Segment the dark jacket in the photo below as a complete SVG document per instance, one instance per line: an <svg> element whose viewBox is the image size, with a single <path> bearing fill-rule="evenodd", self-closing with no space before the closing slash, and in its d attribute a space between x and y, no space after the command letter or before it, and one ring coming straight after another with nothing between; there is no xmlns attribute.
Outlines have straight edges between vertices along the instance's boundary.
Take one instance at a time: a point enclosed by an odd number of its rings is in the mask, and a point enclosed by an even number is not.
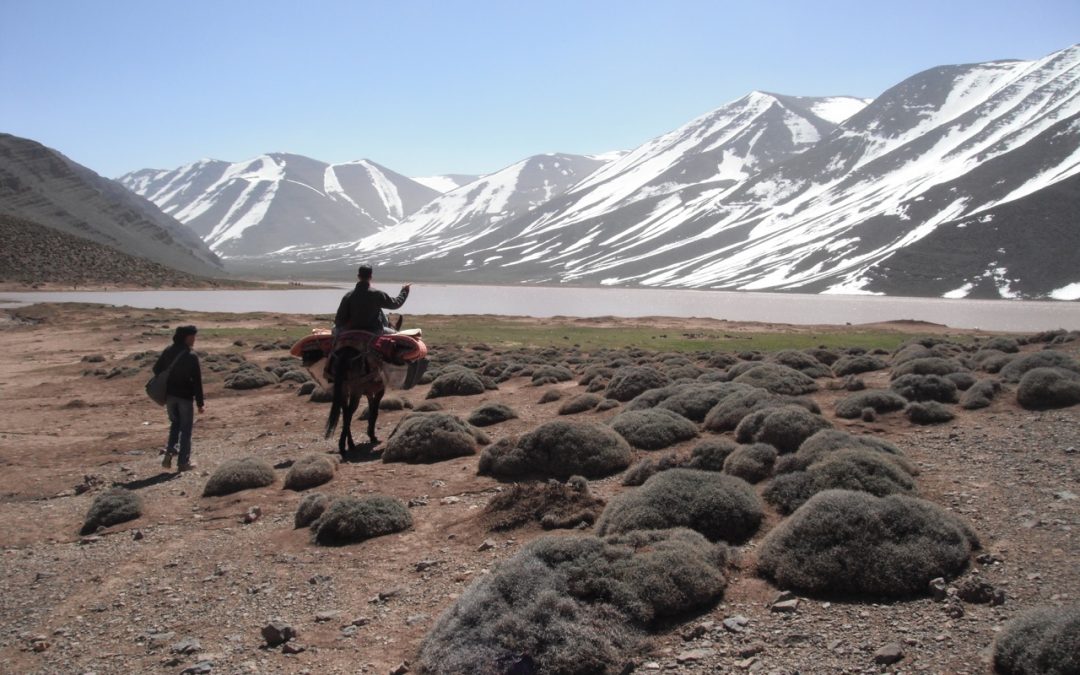
<svg viewBox="0 0 1080 675"><path fill-rule="evenodd" d="M159 374L168 368L180 354L168 377L166 391L168 395L190 400L194 398L198 407L204 407L204 397L201 376L201 369L197 355L184 342L175 342L164 350L153 367L153 374Z"/></svg>
<svg viewBox="0 0 1080 675"><path fill-rule="evenodd" d="M345 294L336 313L334 324L340 330L365 330L381 334L386 324L382 309L397 309L403 305L408 296L409 290L404 287L396 298L391 298L387 293L371 288L368 282L358 282L353 290Z"/></svg>

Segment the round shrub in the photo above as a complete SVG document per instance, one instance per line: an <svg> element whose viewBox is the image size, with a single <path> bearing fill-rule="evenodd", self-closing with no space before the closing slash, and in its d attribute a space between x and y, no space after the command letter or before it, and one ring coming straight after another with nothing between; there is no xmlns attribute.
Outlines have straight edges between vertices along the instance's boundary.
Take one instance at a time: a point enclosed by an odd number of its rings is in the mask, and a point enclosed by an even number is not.
<svg viewBox="0 0 1080 675"><path fill-rule="evenodd" d="M544 391L538 403L543 404L556 401L562 399L562 393L557 389L552 388Z"/></svg>
<svg viewBox="0 0 1080 675"><path fill-rule="evenodd" d="M1018 383L1026 372L1036 368L1058 368L1080 373L1080 362L1064 353L1051 350L1045 350L1027 354L1014 359L1000 370L1000 375L1005 382Z"/></svg>
<svg viewBox="0 0 1080 675"><path fill-rule="evenodd" d="M490 442L486 435L453 415L439 412L426 413L413 413L403 418L387 440L382 453L383 462L431 463L476 454L478 444Z"/></svg>
<svg viewBox="0 0 1080 675"><path fill-rule="evenodd" d="M594 380L608 380L615 372L613 368L601 366L591 366L586 368L577 383L584 386L590 385Z"/></svg>
<svg viewBox="0 0 1080 675"><path fill-rule="evenodd" d="M558 673L564 675L616 675L629 669L633 653L639 652L646 630L655 623L710 606L723 596L727 550L686 529L657 532L644 532L603 539L595 537L543 537L527 545L520 552L474 582L450 608L441 615L421 644L416 666L420 674L461 675L480 673Z"/></svg>
<svg viewBox="0 0 1080 675"><path fill-rule="evenodd" d="M862 492L829 489L814 496L766 536L758 551L758 571L782 588L818 594L904 597L926 593L931 580L938 577L952 578L964 570L974 547L979 546L976 537L962 521L933 503L902 495L878 497Z"/></svg>
<svg viewBox="0 0 1080 675"><path fill-rule="evenodd" d="M771 475L778 454L776 448L766 443L756 443L740 446L726 458L723 469L725 473L742 479L752 484L763 480Z"/></svg>
<svg viewBox="0 0 1080 675"><path fill-rule="evenodd" d="M742 385L718 382L707 384L692 384L683 386L666 398L658 403L656 407L674 412L694 422L703 422L709 411L728 395L743 389Z"/></svg>
<svg viewBox="0 0 1080 675"><path fill-rule="evenodd" d="M858 355L849 355L839 358L832 366L832 372L835 376L839 377L881 370L887 367L885 361L875 356L864 354Z"/></svg>
<svg viewBox="0 0 1080 675"><path fill-rule="evenodd" d="M901 376L890 383L890 389L902 396L909 401L934 401L946 403L952 403L958 401L957 387L952 381L941 376L935 375L922 375L911 374Z"/></svg>
<svg viewBox="0 0 1080 675"><path fill-rule="evenodd" d="M658 450L695 437L699 434L696 425L680 415L665 409L654 408L645 410L625 411L613 418L610 426L633 447L648 450Z"/></svg>
<svg viewBox="0 0 1080 675"><path fill-rule="evenodd" d="M590 493L585 479L563 483L556 481L516 483L506 490L495 495L485 507L485 513L489 519L491 530L508 530L539 522L544 529L560 529L590 526L594 523L602 510L604 502Z"/></svg>
<svg viewBox="0 0 1080 675"><path fill-rule="evenodd" d="M548 384L567 381L573 379L573 374L568 368L561 366L556 366L546 365L535 368L532 373L532 383L535 387L541 384Z"/></svg>
<svg viewBox="0 0 1080 675"><path fill-rule="evenodd" d="M755 412L743 419L736 429L736 440L742 443L758 442L771 444L781 453L794 453L806 439L821 430L833 426L825 419L799 406L787 405L774 408L766 408Z"/></svg>
<svg viewBox="0 0 1080 675"><path fill-rule="evenodd" d="M433 398L449 396L463 396L481 394L485 392L486 388L484 382L479 375L469 370L463 369L454 369L441 373L432 383L426 398Z"/></svg>
<svg viewBox="0 0 1080 675"><path fill-rule="evenodd" d="M737 543L749 538L759 527L763 514L761 503L751 486L739 478L700 470L679 468L655 474L637 489L622 493L613 498L605 509L597 525L598 534L612 534L630 531L686 527L696 530L711 540L721 540Z"/></svg>
<svg viewBox="0 0 1080 675"><path fill-rule="evenodd" d="M327 494L314 492L306 494L301 500L298 506L297 511L294 517L294 527L298 529L309 525L319 518L330 504L332 500Z"/></svg>
<svg viewBox="0 0 1080 675"><path fill-rule="evenodd" d="M414 407L413 411L418 413L425 412L434 412L443 410L443 406L437 401L426 401Z"/></svg>
<svg viewBox="0 0 1080 675"><path fill-rule="evenodd" d="M751 368L744 373L734 378L734 382L762 388L775 394L794 395L807 394L818 390L818 385L812 378L798 371L783 365L771 363L763 363Z"/></svg>
<svg viewBox="0 0 1080 675"><path fill-rule="evenodd" d="M722 399L709 411L704 420L705 429L716 432L721 432L734 430L744 417L755 411L768 407L774 407L785 402L784 398L762 389L739 385L740 388L728 394Z"/></svg>
<svg viewBox="0 0 1080 675"><path fill-rule="evenodd" d="M583 393L561 404L558 410L558 415L566 415L577 414L594 409L602 400L599 395L591 393Z"/></svg>
<svg viewBox="0 0 1080 675"><path fill-rule="evenodd" d="M893 367L891 375L894 379L904 375L912 374L921 375L934 375L943 376L951 373L965 371L964 367L958 362L951 358L933 357L911 359Z"/></svg>
<svg viewBox="0 0 1080 675"><path fill-rule="evenodd" d="M605 398L598 403L596 407L596 411L600 412L612 409L617 407L621 404L613 399L609 399Z"/></svg>
<svg viewBox="0 0 1080 675"><path fill-rule="evenodd" d="M855 419L860 417L864 408L873 408L878 414L900 410L907 406L907 400L895 392L887 390L866 390L848 396L836 403L835 410L836 416L845 419Z"/></svg>
<svg viewBox="0 0 1080 675"><path fill-rule="evenodd" d="M204 488L203 496L218 496L234 493L242 490L263 487L270 485L274 482L275 476L273 468L266 460L255 457L246 457L227 460L220 465L210 477Z"/></svg>
<svg viewBox="0 0 1080 675"><path fill-rule="evenodd" d="M629 466L632 456L631 448L622 437L609 427L590 423L556 420L546 423L516 439L506 439L485 449L480 457L478 473L503 478L538 476L566 479L574 475L580 475L590 479L602 477L622 470Z"/></svg>
<svg viewBox="0 0 1080 675"><path fill-rule="evenodd" d="M334 500L311 525L312 541L321 546L337 546L355 543L374 537L401 531L412 526L412 518L406 506L398 500L388 496L374 495L362 498L344 497Z"/></svg>
<svg viewBox="0 0 1080 675"><path fill-rule="evenodd" d="M881 497L892 494L908 494L915 489L914 481L903 465L890 455L865 449L842 449L827 453L804 470L780 474L767 486L763 494L765 500L785 514L793 512L815 494L826 490L839 489L866 492Z"/></svg>
<svg viewBox="0 0 1080 675"><path fill-rule="evenodd" d="M291 466L284 479L284 489L300 491L326 483L333 479L336 469L336 463L324 454L311 454L302 458Z"/></svg>
<svg viewBox="0 0 1080 675"><path fill-rule="evenodd" d="M934 353L927 347L920 344L908 344L903 346L893 355L892 362L894 367L912 360L933 357Z"/></svg>
<svg viewBox="0 0 1080 675"><path fill-rule="evenodd" d="M993 658L994 671L1000 675L1076 675L1080 670L1080 604L1059 608L1040 607L1026 611L1006 624L994 643Z"/></svg>
<svg viewBox="0 0 1080 675"><path fill-rule="evenodd" d="M905 470L914 475L915 471L904 461L902 451L892 443L870 435L854 435L845 431L834 429L823 429L804 441L795 454L781 458L777 467L779 472L783 464L790 471L803 470L833 452L846 449L864 449L889 455L898 461Z"/></svg>
<svg viewBox="0 0 1080 675"><path fill-rule="evenodd" d="M618 369L612 377L606 388L606 397L622 402L629 401L647 390L666 386L671 383L670 377L652 367L640 366L626 366Z"/></svg>
<svg viewBox="0 0 1080 675"><path fill-rule="evenodd" d="M1029 370L1021 377L1017 392L1017 400L1024 408L1037 410L1066 407L1080 404L1080 374L1059 368L1038 367Z"/></svg>
<svg viewBox="0 0 1080 675"><path fill-rule="evenodd" d="M1019 344L1016 339L1003 336L995 336L985 341L982 346L982 349L995 350L1006 353L1017 353L1019 350Z"/></svg>
<svg viewBox="0 0 1080 675"><path fill-rule="evenodd" d="M625 405L625 410L642 410L652 408L656 406L674 395L686 389L696 387L694 383L681 382L670 384L665 386L647 390L636 396Z"/></svg>
<svg viewBox="0 0 1080 675"><path fill-rule="evenodd" d="M907 418L914 424L925 425L945 423L954 419L955 415L945 406L935 401L927 401L923 402L912 402L905 408L904 413Z"/></svg>
<svg viewBox="0 0 1080 675"><path fill-rule="evenodd" d="M86 515L80 531L81 536L91 534L101 527L106 527L138 518L142 513L142 505L139 496L134 492L124 488L117 487L97 495L94 499Z"/></svg>
<svg viewBox="0 0 1080 675"><path fill-rule="evenodd" d="M259 388L270 385L277 384L279 380L273 373L253 367L243 368L226 376L224 382L224 387L228 389L241 390L247 390Z"/></svg>
<svg viewBox="0 0 1080 675"><path fill-rule="evenodd" d="M690 459L687 463L687 468L691 468L708 471L721 472L727 457L739 447L728 438L718 437L711 437L700 442L692 449Z"/></svg>
<svg viewBox="0 0 1080 675"><path fill-rule="evenodd" d="M945 378L953 383L959 391L965 391L975 384L977 380L976 376L969 372L958 372L946 375Z"/></svg>
<svg viewBox="0 0 1080 675"><path fill-rule="evenodd" d="M978 381L966 390L960 400L961 407L968 410L980 409L990 406L993 399L1001 389L1001 385L999 381L994 379L984 379Z"/></svg>
<svg viewBox="0 0 1080 675"><path fill-rule="evenodd" d="M828 366L806 352L788 349L775 352L770 359L774 362L799 371L811 378L830 377L833 373Z"/></svg>
<svg viewBox="0 0 1080 675"><path fill-rule="evenodd" d="M497 403L489 403L481 406L472 412L467 419L468 423L474 426L479 427L489 426L518 417L517 413L505 404Z"/></svg>
<svg viewBox="0 0 1080 675"><path fill-rule="evenodd" d="M679 467L684 465L678 456L673 453L669 453L658 458L646 457L638 461L625 472L621 481L624 486L638 486L657 473Z"/></svg>

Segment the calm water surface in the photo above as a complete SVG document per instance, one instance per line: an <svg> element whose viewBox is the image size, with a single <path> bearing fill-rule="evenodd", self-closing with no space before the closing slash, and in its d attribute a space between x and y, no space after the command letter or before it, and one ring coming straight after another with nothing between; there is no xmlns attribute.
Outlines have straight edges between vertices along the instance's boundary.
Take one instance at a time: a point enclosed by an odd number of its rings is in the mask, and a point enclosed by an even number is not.
<svg viewBox="0 0 1080 675"><path fill-rule="evenodd" d="M438 314L477 314L590 317L603 316L631 317L654 316L692 317L799 324L856 324L903 319L925 321L960 328L1026 332L1059 328L1080 329L1080 302L995 300L954 300L922 298L724 292L718 291L415 284L403 311L409 315ZM223 312L334 313L346 285L338 288L274 290L198 290L0 292L0 307L40 302L88 302L140 308L163 308ZM397 285L381 284L382 289L395 295Z"/></svg>

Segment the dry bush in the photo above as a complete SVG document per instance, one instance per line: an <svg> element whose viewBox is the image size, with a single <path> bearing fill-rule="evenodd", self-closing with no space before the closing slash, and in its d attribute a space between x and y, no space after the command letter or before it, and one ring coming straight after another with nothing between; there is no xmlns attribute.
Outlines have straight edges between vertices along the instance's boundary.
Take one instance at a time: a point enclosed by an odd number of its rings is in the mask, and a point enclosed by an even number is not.
<svg viewBox="0 0 1080 675"><path fill-rule="evenodd" d="M1022 375L1017 391L1017 401L1026 409L1040 410L1067 407L1080 404L1080 374L1072 371L1059 368L1038 367L1029 370Z"/></svg>
<svg viewBox="0 0 1080 675"><path fill-rule="evenodd" d="M466 369L455 369L445 371L433 380L431 387L426 397L431 398L450 396L464 396L481 394L486 391L485 383L476 373Z"/></svg>
<svg viewBox="0 0 1080 675"><path fill-rule="evenodd" d="M291 466L284 479L284 488L300 491L326 483L333 479L336 469L336 463L331 458L324 454L311 454L302 458Z"/></svg>
<svg viewBox="0 0 1080 675"><path fill-rule="evenodd" d="M337 546L355 543L374 537L401 531L412 526L412 518L406 506L398 500L381 494L361 498L345 497L335 499L311 525L312 542L324 546Z"/></svg>
<svg viewBox="0 0 1080 675"><path fill-rule="evenodd" d="M858 449L841 449L827 453L804 469L778 474L763 492L764 499L785 514L792 513L815 494L828 490L840 489L864 492L880 497L892 494L908 494L914 491L915 484L910 473L892 455L864 448Z"/></svg>
<svg viewBox="0 0 1080 675"><path fill-rule="evenodd" d="M828 366L806 352L789 349L776 352L771 356L771 360L776 363L796 370L811 378L832 377L832 371Z"/></svg>
<svg viewBox="0 0 1080 675"><path fill-rule="evenodd" d="M467 419L468 423L478 427L489 426L519 417L509 406L500 403L487 403L474 410Z"/></svg>
<svg viewBox="0 0 1080 675"><path fill-rule="evenodd" d="M1080 671L1080 604L1060 608L1040 607L1026 611L1007 623L997 637L993 649L993 670L1000 675L1077 675Z"/></svg>
<svg viewBox="0 0 1080 675"><path fill-rule="evenodd" d="M814 379L798 371L783 365L771 363L764 363L756 365L733 379L734 382L762 388L775 394L796 396L817 391L818 386Z"/></svg>
<svg viewBox="0 0 1080 675"><path fill-rule="evenodd" d="M846 449L864 449L887 454L911 475L916 475L917 471L904 459L903 452L892 443L870 435L854 435L845 431L834 429L823 429L804 441L795 454L782 457L777 462L777 472L801 471L833 452Z"/></svg>
<svg viewBox="0 0 1080 675"><path fill-rule="evenodd" d="M726 458L723 469L725 473L742 479L752 484L757 483L771 475L778 454L776 448L766 443L756 443L740 446Z"/></svg>
<svg viewBox="0 0 1080 675"><path fill-rule="evenodd" d="M306 527L319 518L325 511L332 501L331 497L324 493L316 493L307 493L301 500L294 517L294 528L298 528Z"/></svg>
<svg viewBox="0 0 1080 675"><path fill-rule="evenodd" d="M978 381L976 376L970 372L959 372L946 375L945 378L953 383L959 391L966 391Z"/></svg>
<svg viewBox="0 0 1080 675"><path fill-rule="evenodd" d="M983 342L982 349L995 350L1006 353L1018 353L1020 345L1017 340L1013 338L1002 336L995 336Z"/></svg>
<svg viewBox="0 0 1080 675"><path fill-rule="evenodd" d="M743 386L730 383L718 382L714 383L694 384L685 385L657 404L658 408L672 411L694 422L703 422L709 411L728 395L737 391L743 390Z"/></svg>
<svg viewBox="0 0 1080 675"><path fill-rule="evenodd" d="M842 490L829 490L816 495L768 534L762 542L758 554L758 571L782 588L811 593L844 596L881 596L900 597L926 594L930 580L938 577L953 578L965 569L973 549L978 547L977 539L968 526L953 515L933 503L908 496L894 495L879 498L867 493Z"/></svg>
<svg viewBox="0 0 1080 675"><path fill-rule="evenodd" d="M270 485L274 482L275 476L273 468L266 460L255 457L246 457L227 460L220 465L210 477L204 488L203 496L216 496L234 493L242 490L263 487Z"/></svg>
<svg viewBox="0 0 1080 675"><path fill-rule="evenodd" d="M966 370L959 362L951 358L944 358L936 356L913 359L894 366L892 370L892 379L905 375L913 374L918 375L935 375L942 376L952 373Z"/></svg>
<svg viewBox="0 0 1080 675"><path fill-rule="evenodd" d="M561 399L563 395L561 391L557 389L552 388L545 391L537 403L541 404L550 403Z"/></svg>
<svg viewBox="0 0 1080 675"><path fill-rule="evenodd" d="M535 476L565 479L577 474L591 479L598 478L620 471L630 465L632 450L625 440L609 427L590 423L553 420L515 439L505 439L485 449L480 458L478 473L503 478L513 478Z"/></svg>
<svg viewBox="0 0 1080 675"><path fill-rule="evenodd" d="M641 530L687 527L702 533L711 540L722 540L734 543L742 542L756 532L763 515L761 502L749 484L735 477L699 470L678 468L659 473L650 478L639 488L619 494L608 504L597 525L597 532L602 535Z"/></svg>
<svg viewBox="0 0 1080 675"><path fill-rule="evenodd" d="M584 478L576 477L565 483L557 481L518 483L492 497L485 509L491 530L510 530L538 521L544 529L562 529L593 525L603 509L604 501L592 495Z"/></svg>
<svg viewBox="0 0 1080 675"><path fill-rule="evenodd" d="M673 619L717 602L725 589L726 550L685 529L602 538L587 536L541 537L473 583L437 621L421 644L416 671L429 675L492 675L510 673L556 673L562 675L614 675L627 671L642 648L646 629L660 621Z"/></svg>
<svg viewBox="0 0 1080 675"><path fill-rule="evenodd" d="M848 396L836 403L835 410L836 416L845 419L855 419L861 417L864 408L873 408L878 414L900 410L907 406L908 401L898 394L889 390L866 390Z"/></svg>
<svg viewBox="0 0 1080 675"><path fill-rule="evenodd" d="M97 495L89 508L80 531L81 536L91 534L101 527L106 527L138 518L142 513L142 507L141 500L137 494L127 489L118 487Z"/></svg>
<svg viewBox="0 0 1080 675"><path fill-rule="evenodd" d="M490 442L486 434L454 416L446 413L434 412L430 413L411 413L401 420L386 442L382 454L382 462L431 463L475 454L478 446Z"/></svg>
<svg viewBox="0 0 1080 675"><path fill-rule="evenodd" d="M558 410L558 415L568 415L577 414L594 409L602 400L599 395L592 393L583 393L561 404Z"/></svg>
<svg viewBox="0 0 1080 675"><path fill-rule="evenodd" d="M573 374L568 368L561 366L545 365L533 369L532 376L532 385L537 386L544 384L549 384L567 381L573 379Z"/></svg>
<svg viewBox="0 0 1080 675"><path fill-rule="evenodd" d="M1011 361L1000 370L1000 375L1005 382L1018 383L1026 372L1036 368L1059 368L1080 373L1080 362L1065 353L1051 350L1045 350L1027 354L1016 358Z"/></svg>
<svg viewBox="0 0 1080 675"><path fill-rule="evenodd" d="M881 370L887 367L886 362L880 358L871 355L863 354L857 355L849 355L839 358L832 366L832 372L835 376L839 377Z"/></svg>
<svg viewBox="0 0 1080 675"><path fill-rule="evenodd" d="M684 466L684 461L672 452L658 458L646 457L640 460L630 467L623 475L622 482L623 486L638 486L657 473L679 467Z"/></svg>
<svg viewBox="0 0 1080 675"><path fill-rule="evenodd" d="M781 453L794 453L806 439L821 430L832 427L831 423L819 415L814 414L802 407L794 405L786 405L774 408L764 408L745 417L736 428L736 440L742 443L769 443Z"/></svg>
<svg viewBox="0 0 1080 675"><path fill-rule="evenodd" d="M999 381L995 379L984 379L978 381L966 390L961 397L960 402L961 407L968 410L980 409L990 406L993 399L997 393L1001 391L1001 385Z"/></svg>
<svg viewBox="0 0 1080 675"><path fill-rule="evenodd" d="M738 385L740 387L727 395L710 410L704 420L704 429L716 432L733 431L744 418L751 413L764 408L792 404L798 405L818 414L821 410L811 399L775 395L763 389Z"/></svg>
<svg viewBox="0 0 1080 675"><path fill-rule="evenodd" d="M724 464L728 456L737 449L738 445L729 439L721 437L711 437L700 442L692 449L690 458L686 465L689 468L718 472L723 471Z"/></svg>
<svg viewBox="0 0 1080 675"><path fill-rule="evenodd" d="M654 368L645 366L626 366L620 368L615 372L606 388L606 397L622 402L629 401L645 391L666 386L671 383L671 379L665 374Z"/></svg>
<svg viewBox="0 0 1080 675"><path fill-rule="evenodd" d="M904 414L912 423L922 425L940 424L951 421L955 416L947 407L942 404L935 401L926 401L922 402L912 402L904 409Z"/></svg>
<svg viewBox="0 0 1080 675"><path fill-rule="evenodd" d="M895 367L912 360L934 357L934 353L927 347L920 344L904 344L899 350L895 352L892 358L892 364Z"/></svg>
<svg viewBox="0 0 1080 675"><path fill-rule="evenodd" d="M955 383L943 376L909 374L898 377L890 383L890 389L902 396L909 401L935 401L943 403L955 403L958 399L957 387Z"/></svg>
<svg viewBox="0 0 1080 675"><path fill-rule="evenodd" d="M623 411L611 420L611 427L633 447L648 450L658 450L698 436L697 425L678 414L664 409L655 408L645 410Z"/></svg>

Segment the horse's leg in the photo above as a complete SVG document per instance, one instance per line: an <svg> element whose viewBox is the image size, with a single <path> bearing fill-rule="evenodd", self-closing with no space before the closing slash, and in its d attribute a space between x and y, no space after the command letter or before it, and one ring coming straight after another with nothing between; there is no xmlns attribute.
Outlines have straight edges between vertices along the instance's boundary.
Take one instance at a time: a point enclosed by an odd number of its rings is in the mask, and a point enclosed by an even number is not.
<svg viewBox="0 0 1080 675"><path fill-rule="evenodd" d="M372 446L377 445L379 441L376 436L376 425L379 409L379 405L385 392L384 387L374 392L366 394L369 408L368 431L368 436Z"/></svg>
<svg viewBox="0 0 1080 675"><path fill-rule="evenodd" d="M345 423L347 447L350 452L355 451L356 447L354 440L351 433L351 421L359 405L361 399L360 395L351 392L349 398L348 406L345 412Z"/></svg>

